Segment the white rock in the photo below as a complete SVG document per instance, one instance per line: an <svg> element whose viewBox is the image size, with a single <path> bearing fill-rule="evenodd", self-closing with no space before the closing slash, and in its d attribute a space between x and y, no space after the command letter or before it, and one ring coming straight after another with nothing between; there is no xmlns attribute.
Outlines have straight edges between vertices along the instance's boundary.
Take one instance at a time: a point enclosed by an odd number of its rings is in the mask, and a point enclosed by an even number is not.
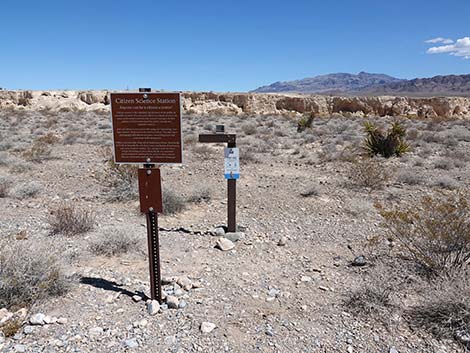
<svg viewBox="0 0 470 353"><path fill-rule="evenodd" d="M177 309L179 304L179 299L177 297L170 295L166 297L166 302L168 306L168 308L175 309Z"/></svg>
<svg viewBox="0 0 470 353"><path fill-rule="evenodd" d="M301 278L301 282L311 282L312 280L313 279L309 276L302 276Z"/></svg>
<svg viewBox="0 0 470 353"><path fill-rule="evenodd" d="M160 304L155 300L149 300L147 304L147 311L149 315L153 316L157 314L159 312L160 308Z"/></svg>
<svg viewBox="0 0 470 353"><path fill-rule="evenodd" d="M138 295L135 295L131 298L136 302L138 302L142 300L142 297Z"/></svg>
<svg viewBox="0 0 470 353"><path fill-rule="evenodd" d="M397 349L395 347L391 347L389 351L389 353L399 353Z"/></svg>
<svg viewBox="0 0 470 353"><path fill-rule="evenodd" d="M14 346L15 353L16 352L22 353L26 351L26 346L21 344L18 344Z"/></svg>
<svg viewBox="0 0 470 353"><path fill-rule="evenodd" d="M216 247L219 249L223 251L227 251L232 250L235 246L233 242L228 239L224 238L220 238L217 240Z"/></svg>
<svg viewBox="0 0 470 353"><path fill-rule="evenodd" d="M89 335L93 337L97 337L101 335L102 333L103 335L103 328L99 327L94 327L90 329L89 330Z"/></svg>
<svg viewBox="0 0 470 353"><path fill-rule="evenodd" d="M209 322L202 322L200 326L200 329L202 333L209 333L213 331L216 327L217 326L213 323Z"/></svg>
<svg viewBox="0 0 470 353"><path fill-rule="evenodd" d="M34 315L30 318L30 324L35 325L44 325L45 323L44 318L45 320L45 315L41 313L38 313Z"/></svg>
<svg viewBox="0 0 470 353"><path fill-rule="evenodd" d="M27 335L33 333L34 329L34 327L29 325L25 325L27 326L24 326L23 331L23 333Z"/></svg>
<svg viewBox="0 0 470 353"><path fill-rule="evenodd" d="M132 339L130 339L124 340L124 346L127 348L131 349L136 348L138 347L138 343L136 339L134 338Z"/></svg>
<svg viewBox="0 0 470 353"><path fill-rule="evenodd" d="M57 319L57 323L60 324L62 324L63 325L68 323L68 319L64 317L61 317Z"/></svg>

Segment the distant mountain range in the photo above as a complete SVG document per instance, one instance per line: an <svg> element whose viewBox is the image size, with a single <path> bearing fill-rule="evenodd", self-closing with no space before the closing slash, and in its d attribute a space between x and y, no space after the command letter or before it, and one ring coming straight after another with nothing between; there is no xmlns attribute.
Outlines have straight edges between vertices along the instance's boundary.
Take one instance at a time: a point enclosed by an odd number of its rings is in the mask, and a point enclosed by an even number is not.
<svg viewBox="0 0 470 353"><path fill-rule="evenodd" d="M418 78L410 80L396 78L388 75L360 72L359 74L339 73L317 76L294 81L276 82L270 85L260 87L250 92L265 93L309 93L339 95L393 95L416 96L470 96L470 75L455 75L437 76L430 78Z"/></svg>

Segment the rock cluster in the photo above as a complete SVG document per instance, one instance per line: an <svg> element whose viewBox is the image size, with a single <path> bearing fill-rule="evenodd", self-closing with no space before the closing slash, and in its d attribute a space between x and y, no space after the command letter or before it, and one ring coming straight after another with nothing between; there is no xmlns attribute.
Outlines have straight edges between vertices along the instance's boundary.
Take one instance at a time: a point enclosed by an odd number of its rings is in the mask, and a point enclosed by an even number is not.
<svg viewBox="0 0 470 353"><path fill-rule="evenodd" d="M346 114L352 114L362 116L401 116L421 118L470 118L470 98L458 97L433 97L425 98L390 96L367 96L353 97L289 94L238 93L184 92L182 96L183 109L186 114L197 114L238 115L242 114L263 115L277 115L300 114L312 112L319 115ZM31 110L64 111L98 111L109 112L109 91L0 91L0 108L16 110L26 109Z"/></svg>

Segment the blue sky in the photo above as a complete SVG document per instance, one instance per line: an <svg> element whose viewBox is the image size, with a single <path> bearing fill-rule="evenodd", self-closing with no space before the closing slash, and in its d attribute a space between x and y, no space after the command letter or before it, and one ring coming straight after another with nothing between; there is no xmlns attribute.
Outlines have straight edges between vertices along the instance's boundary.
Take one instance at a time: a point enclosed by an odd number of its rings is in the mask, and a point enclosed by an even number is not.
<svg viewBox="0 0 470 353"><path fill-rule="evenodd" d="M423 1L339 0L322 1L306 0L277 1L257 0L218 1L206 0L180 1L66 0L2 0L0 6L0 86L12 89L119 89L146 87L176 90L246 91L271 82L297 79L335 72L368 72L385 73L402 78L426 77L441 74L470 74L470 60L466 58L470 45L465 38L470 36L470 0ZM428 43L424 41L440 37L444 40Z"/></svg>

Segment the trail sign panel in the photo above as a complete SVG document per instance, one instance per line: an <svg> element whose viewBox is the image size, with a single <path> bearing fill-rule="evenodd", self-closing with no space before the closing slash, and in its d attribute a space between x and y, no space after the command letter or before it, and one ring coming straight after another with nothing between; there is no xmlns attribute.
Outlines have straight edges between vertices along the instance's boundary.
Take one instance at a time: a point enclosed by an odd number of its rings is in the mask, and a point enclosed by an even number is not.
<svg viewBox="0 0 470 353"><path fill-rule="evenodd" d="M239 179L240 174L239 161L239 149L237 148L225 148L224 151L224 157L225 164L224 173L225 179Z"/></svg>
<svg viewBox="0 0 470 353"><path fill-rule="evenodd" d="M138 176L139 192L141 213L147 213L151 208L155 213L160 213L163 211L162 200L161 181L160 174L160 170L156 168L139 168L138 171Z"/></svg>
<svg viewBox="0 0 470 353"><path fill-rule="evenodd" d="M148 163L163 164L182 163L181 98L179 93L111 93L111 110L113 129L114 155L116 163L144 164Z"/></svg>

